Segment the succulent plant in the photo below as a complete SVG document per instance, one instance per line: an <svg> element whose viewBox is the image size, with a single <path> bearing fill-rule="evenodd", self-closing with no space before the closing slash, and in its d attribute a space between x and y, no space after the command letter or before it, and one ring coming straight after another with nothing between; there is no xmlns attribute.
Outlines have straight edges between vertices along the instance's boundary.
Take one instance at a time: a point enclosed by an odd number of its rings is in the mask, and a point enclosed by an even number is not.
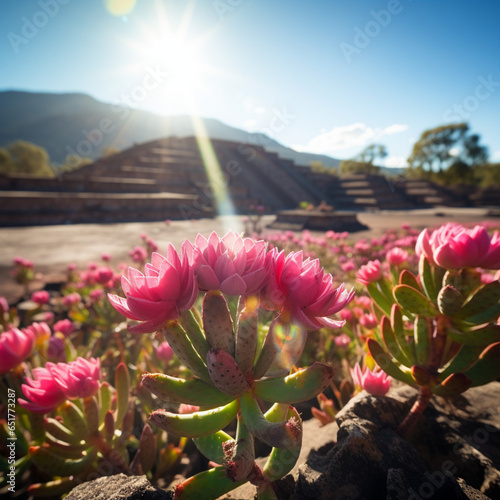
<svg viewBox="0 0 500 500"><path fill-rule="evenodd" d="M202 325L198 323L192 312L184 313L179 320L170 321L162 331L166 340L180 359L188 366L194 376L186 380L159 373L147 373L143 375L143 385L162 400L200 406L202 410L188 414L175 414L160 408L150 415L151 422L170 433L191 437L202 454L218 465L214 468L187 479L176 487L175 498L213 499L248 481L256 485L259 495L265 498L273 498L272 483L287 474L293 467L300 452L302 436L302 424L299 414L292 405L315 397L330 384L334 372L331 366L317 362L304 369L276 376L267 376L277 355L275 329L269 329L262 346L258 350L258 310L254 307L241 307L234 325L225 297L220 293L211 290L205 295L202 310ZM255 462L254 447L255 437L272 447L271 455L261 470ZM222 430L236 418L236 434L234 438ZM273 404L267 412L263 412L261 402Z"/></svg>
<svg viewBox="0 0 500 500"><path fill-rule="evenodd" d="M422 233L417 249L420 259L418 277L406 269L400 273L398 282L394 283L381 275L367 284L368 291L376 305L375 309L381 323L374 338L368 339L368 350L379 366L389 375L419 389L418 399L399 429L402 434L409 434L428 403L433 394L446 397L453 397L472 387L485 384L500 377L500 326L497 322L500 312L500 281L496 280L486 284L482 283L480 274L475 268L458 266L471 264L471 254L475 255L478 264L487 262L489 269L499 265L491 261L498 252L498 236L494 236L490 243L485 231L469 231L460 227L447 225L433 233L430 245L427 230ZM456 256L450 249L454 245L448 240L454 236L460 241L460 246L455 247ZM471 234L481 237L483 243L475 245ZM436 261L453 268L449 270L439 266ZM437 237L447 235L441 243Z"/></svg>

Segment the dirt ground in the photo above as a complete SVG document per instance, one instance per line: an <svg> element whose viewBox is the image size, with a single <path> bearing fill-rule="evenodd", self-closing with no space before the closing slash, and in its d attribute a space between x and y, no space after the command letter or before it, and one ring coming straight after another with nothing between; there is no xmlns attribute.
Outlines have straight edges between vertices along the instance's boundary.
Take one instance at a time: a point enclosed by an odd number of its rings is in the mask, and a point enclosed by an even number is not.
<svg viewBox="0 0 500 500"><path fill-rule="evenodd" d="M142 243L140 236L143 232L158 244L161 252L171 241L178 250L186 238L193 240L198 233L206 235L215 230L221 235L230 228L241 232L244 228L243 217L230 218L226 217L218 217L214 219L206 219L187 221L173 221L168 225L162 222L105 224L87 224L0 228L0 296L4 296L11 304L21 297L22 290L9 275L14 257L19 256L32 260L39 278L30 285L32 291L43 287L44 282L57 282L63 279L68 264L74 263L81 267L85 266L92 261L100 262L100 258L103 253L109 253L112 258L112 263L129 262L128 252L135 246ZM500 212L492 210L469 208L438 208L422 210L366 212L358 214L358 220L370 229L350 234L352 240L380 235L389 228L397 228L406 223L417 229L428 227L435 227L449 221L466 224L472 224L487 220L500 223ZM265 216L262 223L269 224L274 220L274 216Z"/></svg>

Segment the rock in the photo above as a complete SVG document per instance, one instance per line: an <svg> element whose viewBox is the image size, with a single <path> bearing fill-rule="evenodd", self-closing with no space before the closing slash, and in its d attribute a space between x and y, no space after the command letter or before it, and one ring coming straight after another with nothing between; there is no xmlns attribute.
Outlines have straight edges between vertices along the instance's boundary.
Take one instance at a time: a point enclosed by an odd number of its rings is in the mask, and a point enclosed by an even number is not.
<svg viewBox="0 0 500 500"><path fill-rule="evenodd" d="M434 499L500 498L500 383L495 382L483 387L472 389L454 401L454 406L440 398L433 398L411 440L407 441L396 433L397 427L409 410L418 393L410 387L401 387L389 393L390 397L375 397L363 393L351 400L337 416L339 426L338 443L333 447L312 451L305 464L300 465L294 500L309 498L358 500L371 499L405 500Z"/></svg>
<svg viewBox="0 0 500 500"><path fill-rule="evenodd" d="M149 481L146 476L128 476L124 474L119 474L111 476L107 476L83 483L75 488L66 496L66 500L87 500L91 499L96 500L167 500L173 498L172 492L168 492L154 487Z"/></svg>

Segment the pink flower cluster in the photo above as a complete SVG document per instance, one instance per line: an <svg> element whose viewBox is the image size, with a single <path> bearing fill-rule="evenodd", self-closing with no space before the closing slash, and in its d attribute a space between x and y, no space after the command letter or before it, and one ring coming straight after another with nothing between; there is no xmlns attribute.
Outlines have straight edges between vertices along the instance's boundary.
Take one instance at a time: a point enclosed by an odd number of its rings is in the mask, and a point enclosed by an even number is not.
<svg viewBox="0 0 500 500"><path fill-rule="evenodd" d="M66 400L91 397L96 394L100 386L100 360L93 358L89 360L80 357L69 363L55 363L47 362L44 368L33 368L33 378L26 377L26 383L21 386L27 400L19 398L19 404L24 408L35 413L45 413L53 411Z"/></svg>
<svg viewBox="0 0 500 500"><path fill-rule="evenodd" d="M416 246L416 254L423 255L432 263L446 269L454 270L467 267L478 267L486 269L498 269L500 265L500 235L497 231L491 237L484 226L476 226L472 229L468 229L458 224L448 223L431 233L426 229L420 234Z"/></svg>
<svg viewBox="0 0 500 500"><path fill-rule="evenodd" d="M156 253L152 257L152 263L145 266L145 275L133 268L129 268L127 277L122 277L122 286L126 298L113 295L107 295L113 306L127 318L142 322L129 328L132 333L145 333L157 331L170 320L177 319L182 311L191 309L199 291L217 290L229 295L260 295L262 306L267 310L280 311L283 319L297 323L307 329L316 329L325 326L337 328L343 325L345 321L336 321L327 317L337 313L353 299L353 292L347 292L343 284L335 289L332 276L324 272L317 260L304 259L302 252L293 252L286 256L275 249L267 251L265 242L242 237L231 231L221 238L213 232L208 239L198 234L194 245L186 240L182 247L182 261L173 246L169 246L166 258Z"/></svg>
<svg viewBox="0 0 500 500"><path fill-rule="evenodd" d="M390 388L391 384L391 378L383 371L373 372L368 368L366 366L362 372L359 363L356 363L355 368L350 370L352 379L353 379L355 385L365 390L370 394L376 396L384 396Z"/></svg>

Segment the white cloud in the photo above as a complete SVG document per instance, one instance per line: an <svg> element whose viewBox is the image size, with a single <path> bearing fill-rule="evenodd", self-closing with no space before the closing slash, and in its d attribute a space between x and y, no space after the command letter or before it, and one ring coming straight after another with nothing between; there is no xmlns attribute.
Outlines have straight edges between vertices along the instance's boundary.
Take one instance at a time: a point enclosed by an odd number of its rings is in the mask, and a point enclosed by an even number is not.
<svg viewBox="0 0 500 500"><path fill-rule="evenodd" d="M460 153L460 148L456 147L452 147L451 149L450 147L449 154L451 156L458 156Z"/></svg>
<svg viewBox="0 0 500 500"><path fill-rule="evenodd" d="M300 147L303 151L308 151L320 154L328 153L366 145L377 140L386 135L391 135L403 132L408 129L408 125L402 124L394 124L384 128L372 128L361 122L357 122L346 126L334 127L331 131L323 133L311 139L307 145Z"/></svg>
<svg viewBox="0 0 500 500"><path fill-rule="evenodd" d="M244 122L244 127L247 131L251 132L254 130L257 123L258 122L254 119L249 119Z"/></svg>
<svg viewBox="0 0 500 500"><path fill-rule="evenodd" d="M409 125L405 124L393 124L383 129L382 134L383 135L390 135L403 132L407 130Z"/></svg>
<svg viewBox="0 0 500 500"><path fill-rule="evenodd" d="M257 114L262 114L266 112L266 108L261 106L260 107L256 107L254 110L254 113Z"/></svg>
<svg viewBox="0 0 500 500"><path fill-rule="evenodd" d="M406 158L395 156L389 156L385 158L384 163L386 167L393 168L397 168L406 167L407 165Z"/></svg>
<svg viewBox="0 0 500 500"><path fill-rule="evenodd" d="M490 156L490 161L493 162L500 162L500 150L496 151L494 151Z"/></svg>

